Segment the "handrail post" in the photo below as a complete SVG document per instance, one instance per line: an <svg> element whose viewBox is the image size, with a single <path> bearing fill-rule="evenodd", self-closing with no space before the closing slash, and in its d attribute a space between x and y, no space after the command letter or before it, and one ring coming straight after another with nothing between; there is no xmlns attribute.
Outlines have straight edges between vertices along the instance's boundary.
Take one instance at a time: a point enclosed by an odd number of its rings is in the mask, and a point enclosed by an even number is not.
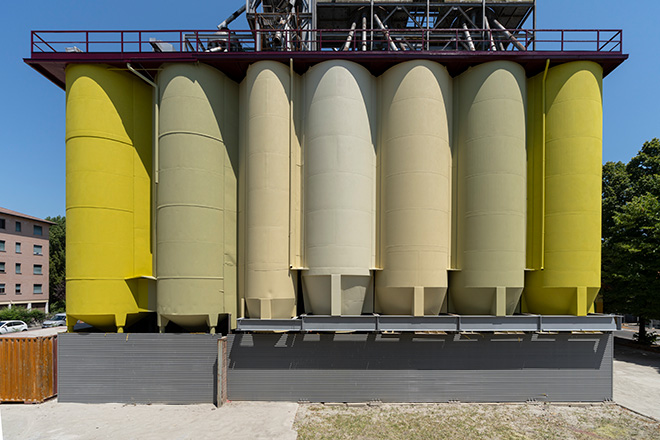
<svg viewBox="0 0 660 440"><path fill-rule="evenodd" d="M138 52L141 53L142 51L142 33L140 30L138 33L138 44L139 44L138 48Z"/></svg>
<svg viewBox="0 0 660 440"><path fill-rule="evenodd" d="M563 53L564 49L564 42L565 34L564 36L564 31L562 28L561 33L561 50Z"/></svg>
<svg viewBox="0 0 660 440"><path fill-rule="evenodd" d="M120 39L121 43L121 50L122 56L124 53L124 31L120 31L120 35L121 35Z"/></svg>
<svg viewBox="0 0 660 440"><path fill-rule="evenodd" d="M89 53L89 31L85 31L86 41L86 52Z"/></svg>
<svg viewBox="0 0 660 440"><path fill-rule="evenodd" d="M180 48L180 52L183 52L183 31L179 31L179 38Z"/></svg>
<svg viewBox="0 0 660 440"><path fill-rule="evenodd" d="M30 47L31 49L31 53L34 54L34 31L31 31L31 43Z"/></svg>
<svg viewBox="0 0 660 440"><path fill-rule="evenodd" d="M601 51L600 44L600 30L597 30L597 46L596 51L599 52Z"/></svg>

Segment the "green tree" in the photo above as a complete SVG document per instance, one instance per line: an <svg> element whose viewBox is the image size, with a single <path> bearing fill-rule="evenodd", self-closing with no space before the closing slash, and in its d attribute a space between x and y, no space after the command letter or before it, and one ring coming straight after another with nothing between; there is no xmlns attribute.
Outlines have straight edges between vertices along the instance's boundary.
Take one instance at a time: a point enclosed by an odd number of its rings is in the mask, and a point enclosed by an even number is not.
<svg viewBox="0 0 660 440"><path fill-rule="evenodd" d="M50 300L52 310L62 309L64 307L66 291L66 267L65 263L66 251L66 219L62 216L46 217L46 220L56 223L50 227L49 241L50 247L49 277L50 289L49 302Z"/></svg>
<svg viewBox="0 0 660 440"><path fill-rule="evenodd" d="M654 139L645 143L640 151L628 164L608 162L603 166L603 263L602 280L604 300L607 308L612 311L637 315L640 320L639 341L647 341L645 326L648 319L660 318L660 140Z"/></svg>

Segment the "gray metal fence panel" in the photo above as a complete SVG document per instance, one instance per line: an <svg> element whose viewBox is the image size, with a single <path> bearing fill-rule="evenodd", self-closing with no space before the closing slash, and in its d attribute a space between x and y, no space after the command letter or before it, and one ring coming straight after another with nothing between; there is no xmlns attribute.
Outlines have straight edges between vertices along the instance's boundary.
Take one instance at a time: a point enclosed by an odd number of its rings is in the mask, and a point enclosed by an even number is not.
<svg viewBox="0 0 660 440"><path fill-rule="evenodd" d="M179 404L214 403L217 393L216 383L217 375L218 337L204 334L73 334L65 333L59 335L58 360L59 364L58 387L60 402L94 403L158 403Z"/></svg>
<svg viewBox="0 0 660 440"><path fill-rule="evenodd" d="M612 334L533 334L501 335L495 334L439 335L398 334L392 335L363 334L242 334L230 335L228 350L228 396L230 400L252 400L338 402L363 402L373 400L388 402L444 402L454 400L468 402L562 401L602 401L612 398L612 367L613 347Z"/></svg>

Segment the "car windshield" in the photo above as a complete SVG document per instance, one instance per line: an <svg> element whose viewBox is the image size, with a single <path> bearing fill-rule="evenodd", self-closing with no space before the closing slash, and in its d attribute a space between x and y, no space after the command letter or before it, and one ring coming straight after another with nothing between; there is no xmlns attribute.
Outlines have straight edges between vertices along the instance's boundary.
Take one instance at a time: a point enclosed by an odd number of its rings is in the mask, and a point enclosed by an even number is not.
<svg viewBox="0 0 660 440"><path fill-rule="evenodd" d="M56 314L53 319L56 320L65 320L66 318L66 314L64 313L58 313L60 314Z"/></svg>
<svg viewBox="0 0 660 440"><path fill-rule="evenodd" d="M5 325L7 322L8 321L0 321L0 327Z"/></svg>

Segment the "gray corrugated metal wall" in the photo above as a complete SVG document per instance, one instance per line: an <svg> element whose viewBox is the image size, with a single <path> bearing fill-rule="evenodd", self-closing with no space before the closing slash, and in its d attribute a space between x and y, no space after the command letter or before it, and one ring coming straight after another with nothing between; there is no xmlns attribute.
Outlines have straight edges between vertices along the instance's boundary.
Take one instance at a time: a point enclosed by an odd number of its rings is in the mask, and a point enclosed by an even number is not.
<svg viewBox="0 0 660 440"><path fill-rule="evenodd" d="M613 347L611 334L531 334L509 335L485 334L461 335L442 335L310 334L236 334L229 337L228 399L233 400L356 402L379 400L386 402L443 402L453 400L468 402L537 401L601 401L612 398L612 367Z"/></svg>
<svg viewBox="0 0 660 440"><path fill-rule="evenodd" d="M214 403L217 394L216 383L217 374L218 336L203 334L73 334L65 333L58 336L59 352L58 401L63 402L92 403L157 403L180 404Z"/></svg>

